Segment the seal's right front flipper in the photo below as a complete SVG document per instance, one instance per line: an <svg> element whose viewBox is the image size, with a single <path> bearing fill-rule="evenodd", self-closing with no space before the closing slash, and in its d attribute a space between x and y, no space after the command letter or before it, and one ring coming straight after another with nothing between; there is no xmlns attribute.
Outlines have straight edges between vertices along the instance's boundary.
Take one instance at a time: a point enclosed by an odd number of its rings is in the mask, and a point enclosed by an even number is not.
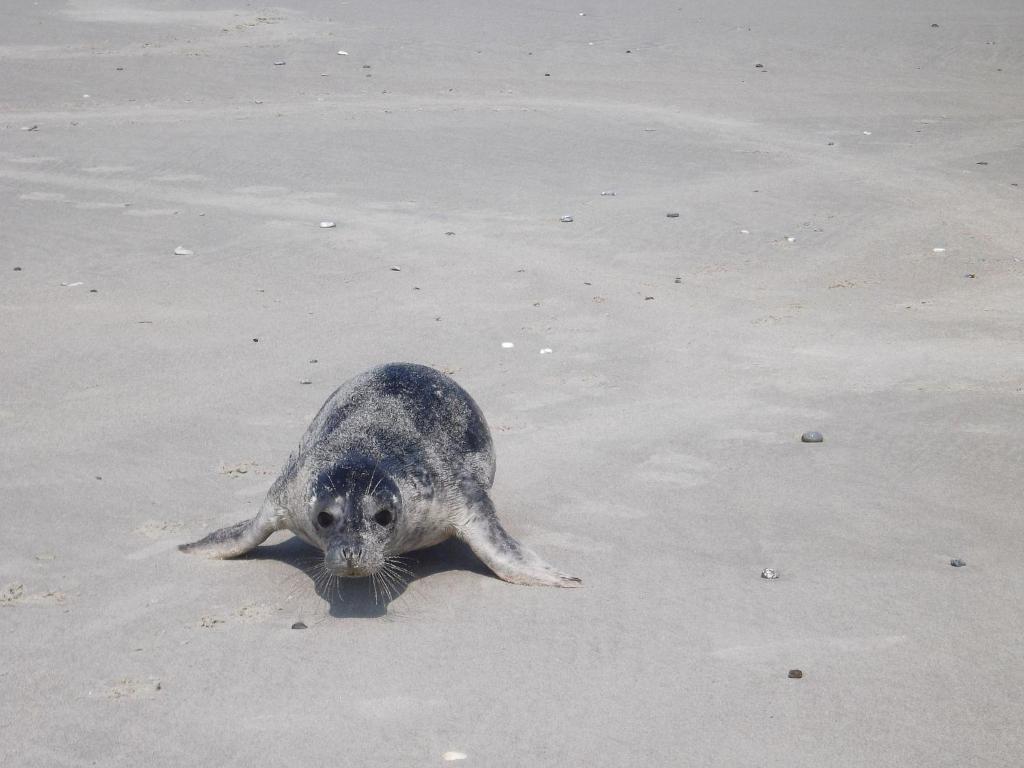
<svg viewBox="0 0 1024 768"><path fill-rule="evenodd" d="M179 546L180 551L192 554L197 554L212 558L232 558L246 553L255 548L276 531L284 527L282 518L265 508L261 513L254 518L218 530L197 541Z"/></svg>
<svg viewBox="0 0 1024 768"><path fill-rule="evenodd" d="M511 583L534 586L581 587L581 579L564 573L547 563L542 558L508 534L498 520L491 501L483 490L467 494L468 502L465 517L456 526L456 534L465 541L479 558L500 578Z"/></svg>

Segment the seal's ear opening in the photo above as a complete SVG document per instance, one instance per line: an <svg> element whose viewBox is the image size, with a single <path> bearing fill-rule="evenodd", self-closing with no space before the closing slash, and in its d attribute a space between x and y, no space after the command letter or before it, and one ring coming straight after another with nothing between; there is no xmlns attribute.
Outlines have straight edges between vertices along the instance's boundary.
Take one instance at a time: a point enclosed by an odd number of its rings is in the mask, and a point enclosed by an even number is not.
<svg viewBox="0 0 1024 768"><path fill-rule="evenodd" d="M386 508L382 508L373 516L373 520L378 524L382 526L387 526L393 521L394 517L392 511Z"/></svg>

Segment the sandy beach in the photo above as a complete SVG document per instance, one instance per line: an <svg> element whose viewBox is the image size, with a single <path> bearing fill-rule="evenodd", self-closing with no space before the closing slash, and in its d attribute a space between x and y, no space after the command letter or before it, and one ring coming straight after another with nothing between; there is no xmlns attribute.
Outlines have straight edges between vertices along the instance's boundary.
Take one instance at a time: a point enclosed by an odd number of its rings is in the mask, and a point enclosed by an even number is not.
<svg viewBox="0 0 1024 768"><path fill-rule="evenodd" d="M623 2L298 2L278 8L219 0L44 0L6 4L0 30L0 431L0 762L5 766L714 766L744 768L1010 767L1022 763L1022 435L1024 431L1024 7L1016 0ZM450 373L480 404L493 432L498 466L493 498L509 531L585 584L576 590L519 587L499 581L458 541L417 554L412 579L392 602L375 602L364 580L326 591L304 570L316 552L283 533L241 560L211 561L178 553L176 545L252 515L322 401L346 378L382 361L417 361Z"/></svg>

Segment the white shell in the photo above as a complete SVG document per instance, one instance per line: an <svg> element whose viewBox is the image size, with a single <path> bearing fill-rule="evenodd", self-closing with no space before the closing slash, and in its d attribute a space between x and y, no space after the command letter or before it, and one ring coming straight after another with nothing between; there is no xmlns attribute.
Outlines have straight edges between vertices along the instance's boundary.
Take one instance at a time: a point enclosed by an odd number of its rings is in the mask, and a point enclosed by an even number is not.
<svg viewBox="0 0 1024 768"><path fill-rule="evenodd" d="M333 228L337 225L332 221L321 221L319 225L321 229L322 228Z"/></svg>
<svg viewBox="0 0 1024 768"><path fill-rule="evenodd" d="M180 256L187 256L195 254L192 250L188 249L183 246L179 246L174 249L174 254Z"/></svg>

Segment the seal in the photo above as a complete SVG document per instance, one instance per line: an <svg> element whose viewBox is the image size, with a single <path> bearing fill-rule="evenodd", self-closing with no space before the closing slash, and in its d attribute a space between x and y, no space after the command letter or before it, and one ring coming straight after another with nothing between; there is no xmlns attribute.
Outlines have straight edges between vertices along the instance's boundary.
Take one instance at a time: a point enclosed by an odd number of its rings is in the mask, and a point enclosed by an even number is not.
<svg viewBox="0 0 1024 768"><path fill-rule="evenodd" d="M183 551L215 558L233 558L254 549L276 531L287 530L323 551L326 572L343 577L380 577L386 581L404 568L398 557L404 553L437 544L455 534L500 578L514 584L577 587L582 580L559 571L507 533L499 521L488 492L495 476L495 454L489 428L477 404L453 379L427 366L393 362L366 371L340 386L323 405L269 491L257 515L178 548Z"/></svg>

